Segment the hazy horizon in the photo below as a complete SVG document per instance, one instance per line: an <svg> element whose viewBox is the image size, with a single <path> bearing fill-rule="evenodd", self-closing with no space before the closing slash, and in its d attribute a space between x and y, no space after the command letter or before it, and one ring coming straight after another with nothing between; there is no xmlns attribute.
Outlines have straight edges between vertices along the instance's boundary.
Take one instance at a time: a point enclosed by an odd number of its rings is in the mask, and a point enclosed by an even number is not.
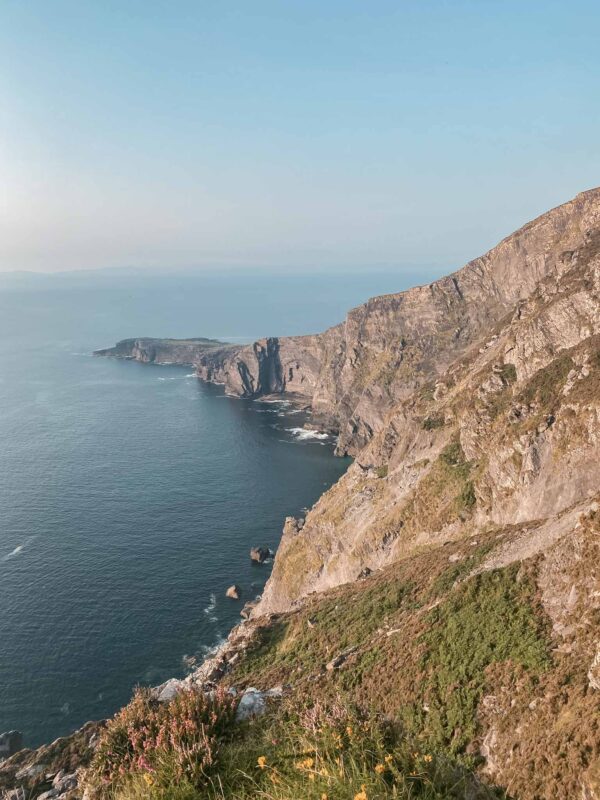
<svg viewBox="0 0 600 800"><path fill-rule="evenodd" d="M600 8L590 1L480 4L467 0L399 4L388 0L366 6L357 0L284 4L273 1L210 3L184 0L174 5L163 0L90 3L34 0L30 3L6 2L0 10L0 272L46 272L97 269L300 271L452 270L483 253L522 224L600 182L597 33Z"/></svg>

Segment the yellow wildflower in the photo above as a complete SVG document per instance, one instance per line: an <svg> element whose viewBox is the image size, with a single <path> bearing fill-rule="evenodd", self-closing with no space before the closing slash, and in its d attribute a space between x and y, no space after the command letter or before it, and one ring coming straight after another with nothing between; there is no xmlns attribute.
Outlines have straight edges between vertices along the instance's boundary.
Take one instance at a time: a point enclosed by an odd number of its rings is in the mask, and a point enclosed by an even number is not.
<svg viewBox="0 0 600 800"><path fill-rule="evenodd" d="M328 800L328 795L326 793L322 793L321 798L321 800Z"/></svg>
<svg viewBox="0 0 600 800"><path fill-rule="evenodd" d="M145 782L146 782L148 786L152 786L154 784L154 780L150 774L148 773L144 773L143 778Z"/></svg>
<svg viewBox="0 0 600 800"><path fill-rule="evenodd" d="M374 768L376 773L380 775L386 770L386 766L382 763L378 763Z"/></svg>
<svg viewBox="0 0 600 800"><path fill-rule="evenodd" d="M368 800L368 798L365 785L363 784L361 787L361 791L354 796L354 800Z"/></svg>
<svg viewBox="0 0 600 800"><path fill-rule="evenodd" d="M350 726L349 725L346 729L348 736L352 736L353 732L353 728Z"/></svg>
<svg viewBox="0 0 600 800"><path fill-rule="evenodd" d="M384 759L384 761L388 764L390 764L393 760L393 755L389 754L387 754Z"/></svg>
<svg viewBox="0 0 600 800"><path fill-rule="evenodd" d="M423 760L426 762L430 763L431 762L433 758L431 755L427 754L423 756Z"/></svg>
<svg viewBox="0 0 600 800"><path fill-rule="evenodd" d="M263 769L265 768L267 764L267 760L265 756L259 756L257 760L257 764L259 768Z"/></svg>

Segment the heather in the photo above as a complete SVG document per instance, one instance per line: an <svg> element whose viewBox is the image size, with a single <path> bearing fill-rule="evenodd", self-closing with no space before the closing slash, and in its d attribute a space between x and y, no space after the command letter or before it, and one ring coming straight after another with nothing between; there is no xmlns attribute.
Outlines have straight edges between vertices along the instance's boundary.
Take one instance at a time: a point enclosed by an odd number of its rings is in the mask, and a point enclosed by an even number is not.
<svg viewBox="0 0 600 800"><path fill-rule="evenodd" d="M501 796L480 784L475 777L444 758L426 750L404 736L400 727L391 719L363 710L340 696L329 700L288 700L271 708L265 717L246 722L234 722L235 698L220 692L207 696L195 691L186 691L168 703L160 705L141 692L108 724L87 778L91 796L121 800L255 800L376 800L386 798L429 800L496 797Z"/></svg>

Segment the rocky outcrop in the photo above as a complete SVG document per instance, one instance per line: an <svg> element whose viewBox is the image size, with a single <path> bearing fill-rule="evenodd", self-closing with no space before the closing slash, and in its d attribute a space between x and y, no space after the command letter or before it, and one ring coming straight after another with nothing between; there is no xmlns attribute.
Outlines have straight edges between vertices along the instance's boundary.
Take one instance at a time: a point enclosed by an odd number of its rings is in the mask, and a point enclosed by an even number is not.
<svg viewBox="0 0 600 800"><path fill-rule="evenodd" d="M192 366L199 362L205 353L212 352L219 358L223 359L239 349L237 345L231 345L215 340L204 338L195 338L182 340L176 339L142 338L120 340L114 347L94 351L95 356L111 357L138 361L144 363L169 364L176 364Z"/></svg>
<svg viewBox="0 0 600 800"><path fill-rule="evenodd" d="M269 558L273 556L272 551L266 547L259 546L257 547L252 547L250 551L250 557L252 561L261 564L265 562Z"/></svg>
<svg viewBox="0 0 600 800"><path fill-rule="evenodd" d="M0 734L0 761L11 756L23 748L23 737L20 731L13 730Z"/></svg>
<svg viewBox="0 0 600 800"><path fill-rule="evenodd" d="M69 736L60 738L51 743L35 750L23 749L4 761L0 762L0 800L28 800L33 797L42 800L73 800L82 796L78 788L79 777L91 759L104 723L90 722Z"/></svg>

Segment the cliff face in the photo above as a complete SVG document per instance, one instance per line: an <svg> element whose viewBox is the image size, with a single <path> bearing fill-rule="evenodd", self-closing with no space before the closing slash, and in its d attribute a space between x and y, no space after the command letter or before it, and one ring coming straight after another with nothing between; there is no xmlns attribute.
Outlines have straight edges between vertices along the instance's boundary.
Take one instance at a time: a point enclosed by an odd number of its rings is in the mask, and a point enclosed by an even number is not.
<svg viewBox="0 0 600 800"><path fill-rule="evenodd" d="M584 245L587 233L598 225L600 190L591 190L529 223L487 253L446 278L396 294L374 298L350 312L344 322L319 335L265 339L232 352L205 352L198 361L198 373L202 378L224 384L229 393L251 397L275 392L290 394L310 402L313 411L339 431L338 452L355 454L382 428L388 412L426 382L442 374L499 320L532 294L543 279L562 272L572 253Z"/></svg>
<svg viewBox="0 0 600 800"><path fill-rule="evenodd" d="M543 521L551 538L560 527L560 516L596 492L600 474L600 192L594 190L531 223L449 279L396 297L372 301L380 310L359 309L362 320L380 316L381 304L404 307L401 327L406 336L404 351L416 358L418 379L399 384L405 368L401 359L390 381L390 393L366 391L356 403L350 425L360 410L370 421L355 425L357 431L375 431L345 476L320 499L301 524L289 519L258 614L290 608L300 597L355 579L365 569L373 570L407 557L423 548L477 533L491 524L504 525ZM547 539L532 532L531 549L543 549ZM384 340L368 335L369 349Z"/></svg>
<svg viewBox="0 0 600 800"><path fill-rule="evenodd" d="M94 351L94 355L132 360L144 363L193 365L198 362L205 353L210 352L219 353L221 358L239 349L237 345L229 345L219 341L205 338L179 339L166 339L143 337L122 340L113 347Z"/></svg>

